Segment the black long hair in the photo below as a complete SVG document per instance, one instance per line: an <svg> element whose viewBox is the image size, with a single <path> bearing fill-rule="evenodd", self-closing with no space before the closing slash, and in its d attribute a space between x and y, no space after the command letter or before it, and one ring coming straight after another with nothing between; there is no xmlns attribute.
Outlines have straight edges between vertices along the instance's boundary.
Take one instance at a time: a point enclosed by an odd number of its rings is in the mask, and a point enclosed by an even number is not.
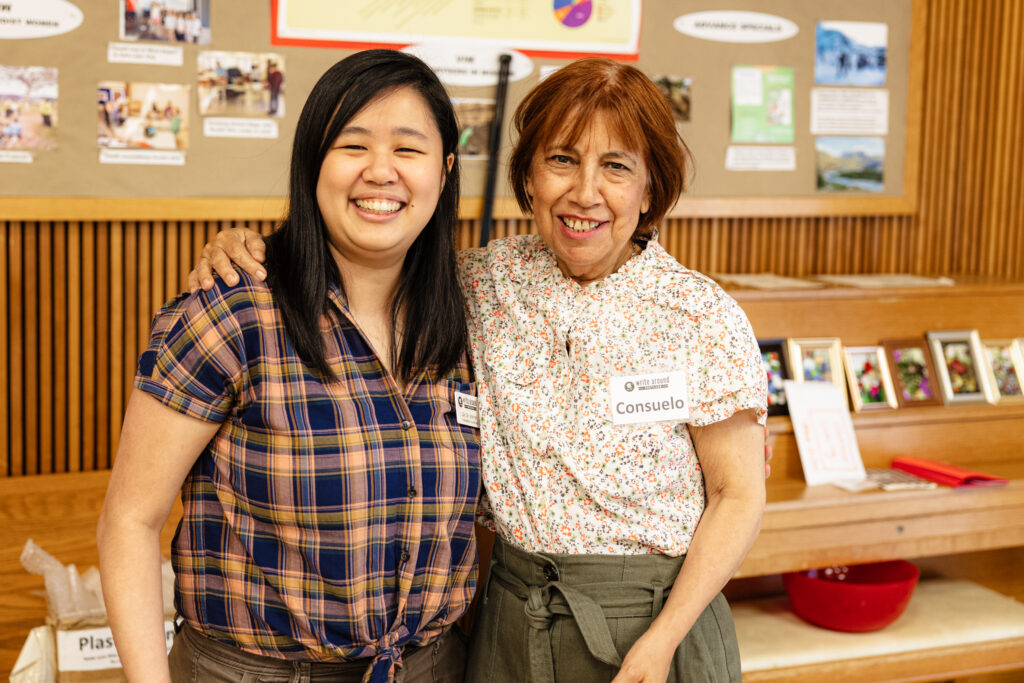
<svg viewBox="0 0 1024 683"><path fill-rule="evenodd" d="M435 73L417 57L392 50L377 49L355 53L332 66L313 87L299 118L293 144L290 173L290 203L287 216L268 240L267 280L280 308L287 332L302 359L330 379L336 378L326 361L321 338L320 318L327 310L329 283L336 283L344 293L344 282L329 251L326 226L317 202L316 189L323 160L345 124L368 104L399 87L411 87L425 99L441 135L444 159L457 151L458 129L450 99ZM391 367L397 376L409 382L422 369L432 369L437 378L447 373L466 352L467 330L463 297L457 281L454 243L460 184L458 159L447 172L435 212L406 254L391 309L392 347ZM396 343L399 328L402 332L401 344Z"/></svg>

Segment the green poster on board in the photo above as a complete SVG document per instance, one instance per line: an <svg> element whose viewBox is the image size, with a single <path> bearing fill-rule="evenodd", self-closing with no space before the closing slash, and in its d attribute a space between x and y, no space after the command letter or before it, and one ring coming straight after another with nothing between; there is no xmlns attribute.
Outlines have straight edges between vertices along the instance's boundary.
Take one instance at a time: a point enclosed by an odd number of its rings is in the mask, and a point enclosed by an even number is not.
<svg viewBox="0 0 1024 683"><path fill-rule="evenodd" d="M794 71L791 67L768 66L732 66L731 106L732 121L731 140L736 143L794 143L793 107Z"/></svg>

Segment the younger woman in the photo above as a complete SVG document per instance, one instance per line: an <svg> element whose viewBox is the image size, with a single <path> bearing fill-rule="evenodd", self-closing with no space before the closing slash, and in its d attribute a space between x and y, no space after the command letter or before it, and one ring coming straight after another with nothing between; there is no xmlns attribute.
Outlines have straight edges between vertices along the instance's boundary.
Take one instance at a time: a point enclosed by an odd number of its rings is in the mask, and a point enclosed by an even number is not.
<svg viewBox="0 0 1024 683"><path fill-rule="evenodd" d="M479 488L477 431L456 419L458 396L471 393L463 302L456 278L453 239L458 201L457 128L450 101L436 76L418 58L379 49L350 56L327 71L313 89L299 119L292 155L289 214L268 244L267 283L247 277L171 301L156 315L149 346L142 356L97 534L107 612L129 681L391 681L399 668L407 681L462 681L466 646L452 627L468 605L476 580L473 516ZM174 540L175 608L184 619L167 662L161 606L159 532L180 489L185 513Z"/></svg>

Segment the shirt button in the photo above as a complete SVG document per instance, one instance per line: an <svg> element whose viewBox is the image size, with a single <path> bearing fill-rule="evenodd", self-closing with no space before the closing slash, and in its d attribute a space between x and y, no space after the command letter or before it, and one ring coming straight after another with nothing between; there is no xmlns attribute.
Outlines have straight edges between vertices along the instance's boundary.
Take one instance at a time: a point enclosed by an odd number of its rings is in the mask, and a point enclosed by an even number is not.
<svg viewBox="0 0 1024 683"><path fill-rule="evenodd" d="M404 430L408 430L412 427L412 423L408 420L403 420L401 424L402 429Z"/></svg>
<svg viewBox="0 0 1024 683"><path fill-rule="evenodd" d="M407 492L408 497L413 498L417 495L417 492L415 488L411 487L410 487Z"/></svg>
<svg viewBox="0 0 1024 683"><path fill-rule="evenodd" d="M407 550L403 550L400 556L401 561L403 564L407 562L410 558L410 554Z"/></svg>

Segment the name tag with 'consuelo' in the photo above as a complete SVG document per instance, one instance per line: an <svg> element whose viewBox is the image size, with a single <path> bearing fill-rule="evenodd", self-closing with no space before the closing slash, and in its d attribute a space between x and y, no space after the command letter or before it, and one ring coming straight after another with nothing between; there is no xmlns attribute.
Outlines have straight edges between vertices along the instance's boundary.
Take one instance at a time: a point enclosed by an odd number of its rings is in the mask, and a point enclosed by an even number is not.
<svg viewBox="0 0 1024 683"><path fill-rule="evenodd" d="M686 373L680 370L662 372L631 376L609 377L610 405L613 424L626 424L669 421L678 422L688 420L690 415Z"/></svg>

